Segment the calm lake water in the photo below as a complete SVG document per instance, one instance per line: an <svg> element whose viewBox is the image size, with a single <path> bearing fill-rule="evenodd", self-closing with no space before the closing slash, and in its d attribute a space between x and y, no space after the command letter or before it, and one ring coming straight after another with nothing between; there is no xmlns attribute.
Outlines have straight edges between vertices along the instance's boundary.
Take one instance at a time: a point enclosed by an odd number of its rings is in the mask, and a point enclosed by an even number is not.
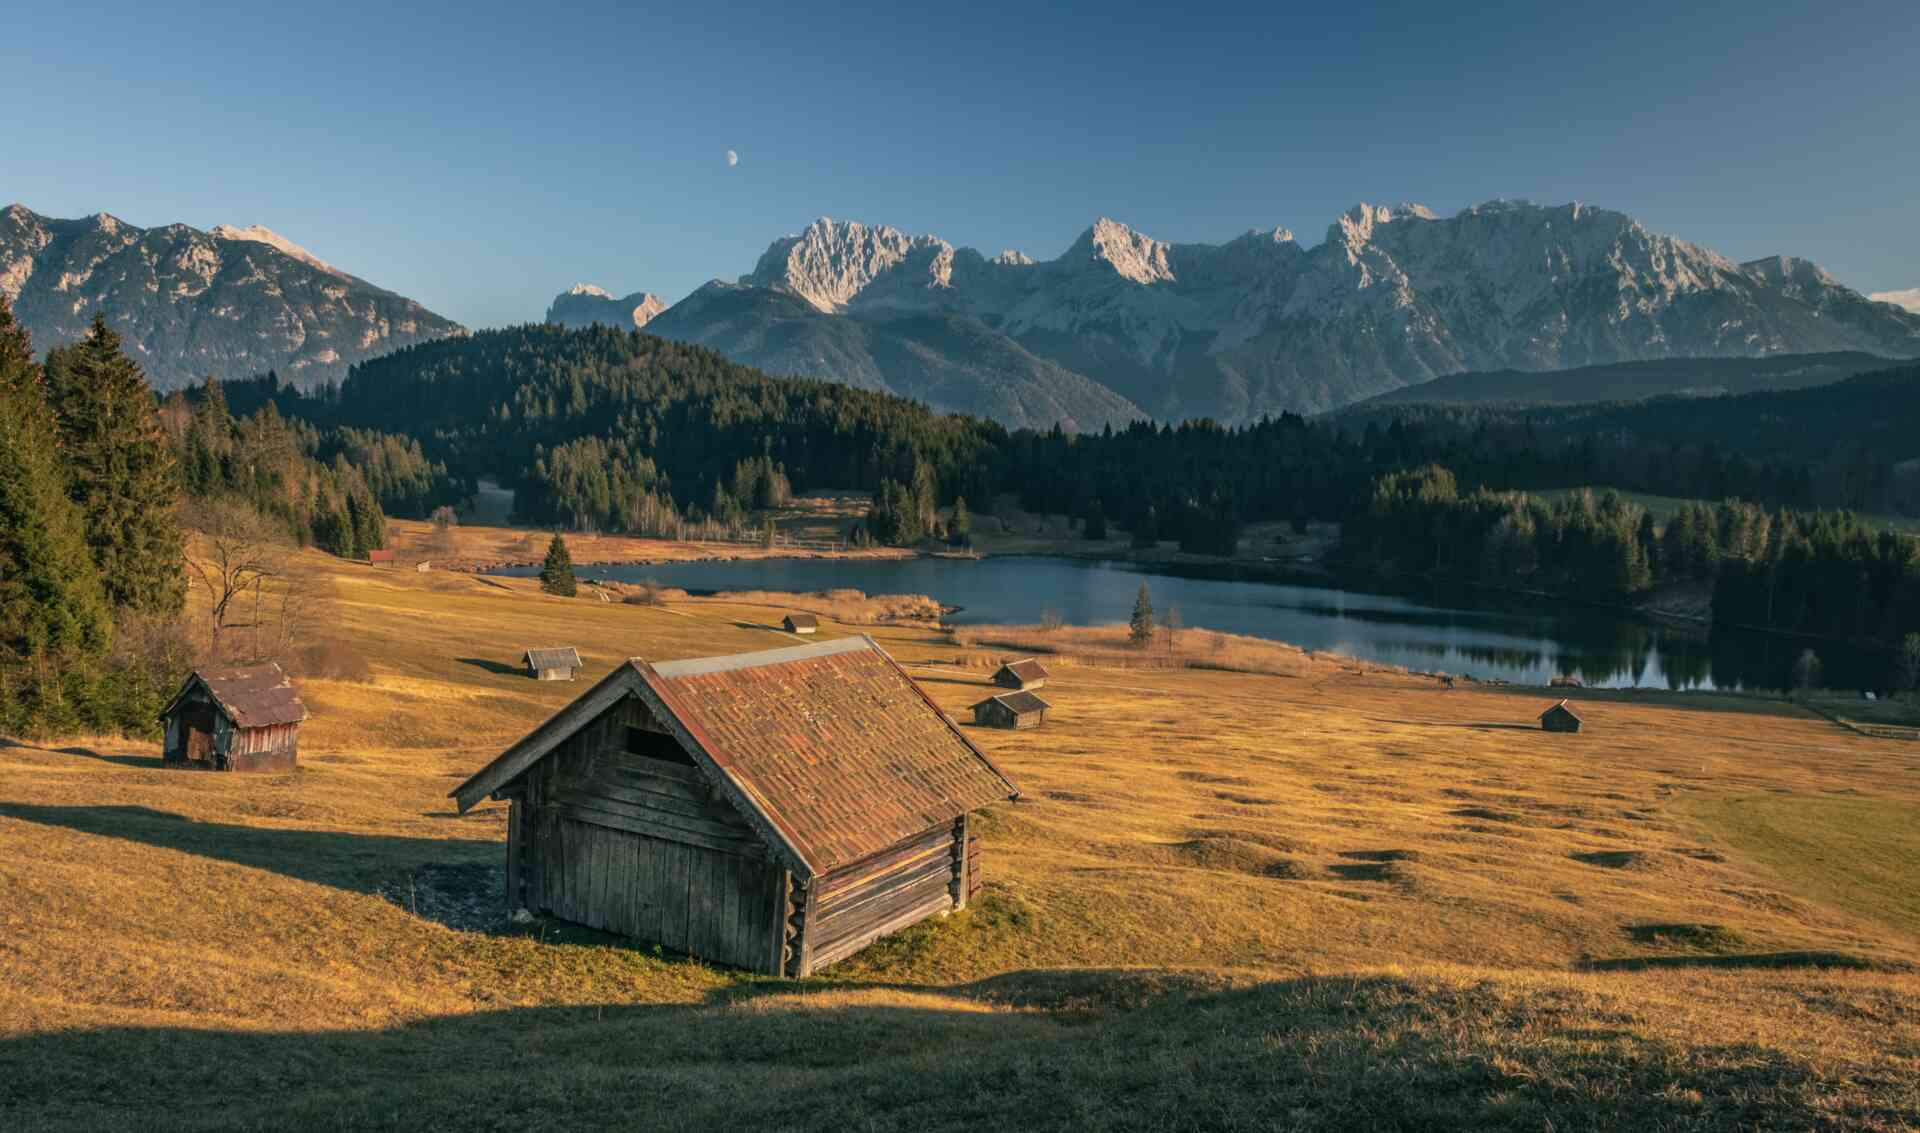
<svg viewBox="0 0 1920 1133"><path fill-rule="evenodd" d="M1051 607L1072 625L1126 621L1142 580L1149 584L1157 611L1177 606L1185 625L1256 636L1409 668L1541 684L1560 672L1579 675L1588 685L1768 689L1785 687L1792 660L1808 643L1750 632L1701 632L1664 627L1627 615L1539 601L1508 600L1478 592L1438 591L1409 596L1368 593L1327 587L1197 578L1146 572L1130 565L1044 557L996 557L976 561L923 558L890 560L776 559L579 568L580 576L632 582L648 579L693 591L758 589L802 592L851 587L870 594L918 593L959 608L950 623L1034 623ZM1832 687L1872 687L1886 663L1866 652L1831 643L1813 643ZM502 573L536 574L528 567Z"/></svg>

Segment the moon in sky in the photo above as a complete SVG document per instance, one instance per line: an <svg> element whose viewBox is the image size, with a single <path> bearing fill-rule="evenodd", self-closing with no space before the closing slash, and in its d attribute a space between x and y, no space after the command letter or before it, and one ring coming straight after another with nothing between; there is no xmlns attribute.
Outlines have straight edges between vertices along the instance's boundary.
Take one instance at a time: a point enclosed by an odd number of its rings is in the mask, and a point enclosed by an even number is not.
<svg viewBox="0 0 1920 1133"><path fill-rule="evenodd" d="M736 151L729 149L726 153L726 162L729 167L737 166L739 161L739 157Z"/></svg>

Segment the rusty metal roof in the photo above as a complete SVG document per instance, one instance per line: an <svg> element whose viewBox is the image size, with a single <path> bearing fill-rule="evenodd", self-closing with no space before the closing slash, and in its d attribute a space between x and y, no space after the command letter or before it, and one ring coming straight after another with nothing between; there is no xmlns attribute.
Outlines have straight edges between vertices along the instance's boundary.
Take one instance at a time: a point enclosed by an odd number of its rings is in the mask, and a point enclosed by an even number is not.
<svg viewBox="0 0 1920 1133"><path fill-rule="evenodd" d="M577 651L574 647L554 647L550 648L529 648L523 654L523 664L538 670L562 668L578 669L582 666Z"/></svg>
<svg viewBox="0 0 1920 1133"><path fill-rule="evenodd" d="M1018 789L875 642L862 635L814 645L655 665L633 662L652 691L703 752L816 875L888 847L985 804L1018 796Z"/></svg>
<svg viewBox="0 0 1920 1133"><path fill-rule="evenodd" d="M237 728L250 728L300 723L310 715L280 665L272 662L256 666L195 669L162 715L166 717L197 682L205 687L215 702Z"/></svg>
<svg viewBox="0 0 1920 1133"><path fill-rule="evenodd" d="M1044 711L1050 708L1049 703L1034 693L1025 691L1015 691L992 696L971 707L978 708L987 703L996 702L1008 708L1016 714L1023 714L1035 711Z"/></svg>
<svg viewBox="0 0 1920 1133"><path fill-rule="evenodd" d="M1037 660L1031 658L1003 664L1001 671L1008 672L1024 683L1048 678L1048 673Z"/></svg>

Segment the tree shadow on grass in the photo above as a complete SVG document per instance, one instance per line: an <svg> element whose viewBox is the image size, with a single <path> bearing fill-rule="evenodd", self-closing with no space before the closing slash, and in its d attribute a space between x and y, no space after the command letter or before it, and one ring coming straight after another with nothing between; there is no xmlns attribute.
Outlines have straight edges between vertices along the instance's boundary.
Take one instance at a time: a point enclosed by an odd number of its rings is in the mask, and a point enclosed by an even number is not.
<svg viewBox="0 0 1920 1133"><path fill-rule="evenodd" d="M83 746L49 747L34 744L5 735L0 735L0 749L10 749L33 750L88 757L103 762L129 767L147 769L160 769L165 765L161 757L105 753Z"/></svg>
<svg viewBox="0 0 1920 1133"><path fill-rule="evenodd" d="M1296 1128L1334 1129L1895 1127L1912 1118L1912 1098L1891 1075L1831 1062L1817 1067L1796 1053L1754 1042L1681 1044L1599 1023L1566 997L1380 976L1329 976L1227 986L1161 972L1016 973L949 991L840 983L759 983L715 991L704 1004L537 1007L434 1018L379 1030L256 1032L125 1026L32 1033L0 1039L0 1114L14 1128L106 1128L141 1119L159 1127L537 1128L970 1130Z"/></svg>
<svg viewBox="0 0 1920 1133"><path fill-rule="evenodd" d="M378 892L395 878L434 867L490 862L497 873L502 868L499 845L494 841L415 838L342 831L288 829L205 822L143 806L66 806L0 802L0 818L36 823L193 854L354 892Z"/></svg>

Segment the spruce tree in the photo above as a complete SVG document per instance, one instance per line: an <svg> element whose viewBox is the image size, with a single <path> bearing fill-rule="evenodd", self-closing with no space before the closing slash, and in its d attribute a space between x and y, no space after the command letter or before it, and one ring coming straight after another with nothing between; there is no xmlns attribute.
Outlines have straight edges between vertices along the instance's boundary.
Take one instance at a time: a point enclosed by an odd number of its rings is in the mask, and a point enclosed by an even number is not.
<svg viewBox="0 0 1920 1133"><path fill-rule="evenodd" d="M1100 499L1094 498L1088 508L1083 531L1083 537L1088 540L1097 541L1105 540L1108 536L1105 514Z"/></svg>
<svg viewBox="0 0 1920 1133"><path fill-rule="evenodd" d="M117 609L160 615L177 614L184 604L185 588L183 545L177 513L180 481L175 452L159 422L156 404L143 373L122 351L119 338L97 314L87 336L80 342L50 351L45 369L46 384L60 432L68 476L68 491L85 519L88 541L110 603Z"/></svg>
<svg viewBox="0 0 1920 1133"><path fill-rule="evenodd" d="M1130 620L1130 640L1135 646L1145 648L1151 641L1155 630L1154 613L1148 584L1143 581L1140 586Z"/></svg>
<svg viewBox="0 0 1920 1133"><path fill-rule="evenodd" d="M577 589L570 553L561 533L556 532L551 540L540 576L542 589L549 594L570 597L575 596Z"/></svg>
<svg viewBox="0 0 1920 1133"><path fill-rule="evenodd" d="M33 733L74 723L75 700L94 676L110 641L111 613L86 538L84 519L68 493L57 426L24 331L18 327L4 298L0 298L0 725Z"/></svg>
<svg viewBox="0 0 1920 1133"><path fill-rule="evenodd" d="M964 496L956 497L949 523L949 541L951 545L965 547L971 544L971 516Z"/></svg>

